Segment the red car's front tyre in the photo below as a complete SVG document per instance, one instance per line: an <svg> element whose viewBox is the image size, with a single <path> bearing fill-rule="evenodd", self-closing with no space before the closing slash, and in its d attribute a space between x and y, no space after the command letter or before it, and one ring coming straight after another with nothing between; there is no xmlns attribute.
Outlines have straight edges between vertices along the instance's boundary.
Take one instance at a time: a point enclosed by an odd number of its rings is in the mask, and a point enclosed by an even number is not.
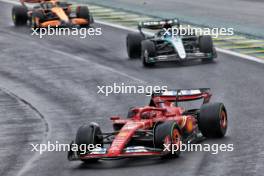
<svg viewBox="0 0 264 176"><path fill-rule="evenodd" d="M79 147L86 147L90 145L91 144L95 146L95 145L100 144L102 147L103 143L102 134L100 127L95 123L90 123L92 124L86 124L80 127L77 132L75 142ZM82 160L83 162L88 163L94 162L98 160L99 159L85 159L87 160ZM79 150L83 150L78 152L80 156L81 155L84 155L89 153L89 151L85 151L85 153L82 151L84 150L79 148ZM83 153L80 153L81 152Z"/></svg>
<svg viewBox="0 0 264 176"><path fill-rule="evenodd" d="M177 124L175 121L167 121L157 125L154 129L154 144L155 148L163 149L163 156L161 156L165 158L172 157L177 157L179 156L181 151L180 149L182 141L182 138L179 126Z"/></svg>

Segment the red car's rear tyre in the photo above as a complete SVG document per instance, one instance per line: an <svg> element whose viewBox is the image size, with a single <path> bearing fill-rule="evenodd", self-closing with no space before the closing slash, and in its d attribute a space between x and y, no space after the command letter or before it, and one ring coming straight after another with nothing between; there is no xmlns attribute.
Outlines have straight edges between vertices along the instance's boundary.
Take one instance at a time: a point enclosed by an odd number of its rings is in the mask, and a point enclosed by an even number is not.
<svg viewBox="0 0 264 176"><path fill-rule="evenodd" d="M208 103L201 106L200 113L198 120L198 125L200 130L205 137L211 137L220 138L225 136L227 129L228 122L227 118L227 114L226 109L223 103Z"/></svg>
<svg viewBox="0 0 264 176"><path fill-rule="evenodd" d="M168 157L173 157L171 156L177 157L179 156L181 151L180 150L182 135L181 137L180 129L176 122L174 121L168 121L157 125L154 129L154 144L155 148L163 149L164 153L163 157L167 158ZM170 145L170 152L166 150L167 151L164 150L165 148L164 144L165 145ZM173 146L174 144L174 148Z"/></svg>
<svg viewBox="0 0 264 176"><path fill-rule="evenodd" d="M27 11L28 13L28 9L26 7L19 5L15 5L17 6L13 6L12 11L12 19L14 23L15 26L22 26L27 24L28 16Z"/></svg>

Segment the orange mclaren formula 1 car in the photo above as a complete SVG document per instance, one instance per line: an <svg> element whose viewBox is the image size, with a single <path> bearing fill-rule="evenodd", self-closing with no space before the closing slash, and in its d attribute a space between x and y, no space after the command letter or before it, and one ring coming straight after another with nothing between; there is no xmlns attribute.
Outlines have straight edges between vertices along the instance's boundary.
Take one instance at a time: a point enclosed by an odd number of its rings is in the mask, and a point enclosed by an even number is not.
<svg viewBox="0 0 264 176"><path fill-rule="evenodd" d="M27 25L28 23L31 24L32 28L51 27L69 27L76 26L87 27L93 22L93 18L89 11L88 6L77 6L75 11L72 10L72 5L66 2L62 2L55 0L20 0L21 5L17 5L13 7L12 12L12 18L15 26ZM29 3L31 5L29 8ZM32 6L33 3L33 8Z"/></svg>
<svg viewBox="0 0 264 176"><path fill-rule="evenodd" d="M71 149L68 153L68 158L70 161L75 160L81 160L85 162L92 162L101 159L105 159L154 156L165 157L170 157L179 156L181 151L180 146L185 143L194 143L198 141L209 137L216 138L220 138L225 136L227 128L227 112L223 103L210 103L209 101L211 96L210 89L172 90L162 91L153 94L149 106L131 108L126 119L119 116L115 116L111 117L113 128L113 132L107 133L103 133L97 123L92 123L81 126L77 132L75 140L71 144ZM187 107L186 103L193 103L198 101L198 106L194 109L194 105ZM89 148L84 146L95 146Z"/></svg>

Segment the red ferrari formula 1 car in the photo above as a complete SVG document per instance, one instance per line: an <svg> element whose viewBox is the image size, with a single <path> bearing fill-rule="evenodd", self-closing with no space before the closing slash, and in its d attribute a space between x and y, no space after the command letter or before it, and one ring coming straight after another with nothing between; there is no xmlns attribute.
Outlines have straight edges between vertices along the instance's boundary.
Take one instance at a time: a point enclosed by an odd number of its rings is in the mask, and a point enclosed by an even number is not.
<svg viewBox="0 0 264 176"><path fill-rule="evenodd" d="M75 11L73 11L72 5L66 2L62 2L57 0L20 0L21 5L17 5L13 7L12 12L12 18L15 26L27 25L28 20L32 28L51 27L67 27L76 26L87 27L93 23L93 18L89 11L88 6L77 6ZM33 7L28 6L25 4L33 4Z"/></svg>
<svg viewBox="0 0 264 176"><path fill-rule="evenodd" d="M75 160L81 160L85 162L92 162L99 159L137 157L156 156L166 157L179 156L180 152L180 145L183 143L193 143L202 138L207 137L220 138L225 136L227 128L227 113L223 103L210 103L209 101L211 96L210 89L206 89L173 90L161 91L158 93L153 93L149 105L144 107L136 107L129 110L127 118L122 118L118 116L111 117L113 125L114 131L110 133L103 133L97 123L91 123L80 127L77 133L76 138L71 144L71 149L68 153L68 158L70 161ZM195 101L201 101L199 108L193 109L187 109L179 105L188 102L193 102ZM80 150L73 150L73 146L87 146L90 145L97 146L84 152L80 152ZM176 146L176 150L165 150L165 146Z"/></svg>

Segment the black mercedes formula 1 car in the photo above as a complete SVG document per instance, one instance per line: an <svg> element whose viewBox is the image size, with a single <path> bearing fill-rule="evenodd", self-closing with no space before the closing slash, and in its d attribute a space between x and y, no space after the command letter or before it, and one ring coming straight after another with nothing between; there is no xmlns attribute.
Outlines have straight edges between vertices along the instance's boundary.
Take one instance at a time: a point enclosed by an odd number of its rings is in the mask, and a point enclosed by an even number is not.
<svg viewBox="0 0 264 176"><path fill-rule="evenodd" d="M188 34L180 35L180 24L178 19L171 19L167 20L153 21L140 22L138 26L139 32L137 33L129 33L127 36L127 51L129 58L141 58L144 67L153 66L156 62L169 61L182 61L192 59L201 59L204 61L211 61L218 56L217 55L211 36L205 35L198 36L195 34ZM159 30L154 35L150 36L146 35L142 30L143 28L153 30ZM175 28L179 32L175 35Z"/></svg>

